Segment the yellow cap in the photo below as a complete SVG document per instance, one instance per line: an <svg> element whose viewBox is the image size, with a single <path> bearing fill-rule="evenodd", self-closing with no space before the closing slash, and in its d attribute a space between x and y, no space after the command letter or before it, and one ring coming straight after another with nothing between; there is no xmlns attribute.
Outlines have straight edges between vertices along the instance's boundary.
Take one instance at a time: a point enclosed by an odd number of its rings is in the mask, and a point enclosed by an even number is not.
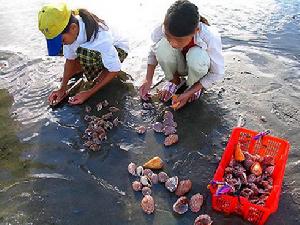
<svg viewBox="0 0 300 225"><path fill-rule="evenodd" d="M68 24L71 15L71 11L67 6L65 3L60 3L58 4L50 4L43 6L43 8L39 11L38 16L39 30L44 34L47 39L52 39L60 34L65 29Z"/></svg>

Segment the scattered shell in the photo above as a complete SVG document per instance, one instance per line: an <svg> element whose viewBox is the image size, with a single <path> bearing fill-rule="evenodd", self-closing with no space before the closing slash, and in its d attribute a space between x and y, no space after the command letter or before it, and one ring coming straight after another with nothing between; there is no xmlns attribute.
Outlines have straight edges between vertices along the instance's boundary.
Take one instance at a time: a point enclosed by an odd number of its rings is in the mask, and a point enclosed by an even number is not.
<svg viewBox="0 0 300 225"><path fill-rule="evenodd" d="M192 181L190 180L183 180L181 181L180 181L176 190L175 194L178 196L182 196L189 192L191 190L192 186Z"/></svg>
<svg viewBox="0 0 300 225"><path fill-rule="evenodd" d="M103 102L102 100L102 105L103 107L107 107L109 104L110 103L106 100L104 100Z"/></svg>
<svg viewBox="0 0 300 225"><path fill-rule="evenodd" d="M139 134L144 134L146 132L146 128L144 126L140 126L136 128L136 132Z"/></svg>
<svg viewBox="0 0 300 225"><path fill-rule="evenodd" d="M211 225L213 222L210 217L210 216L206 214L201 214L203 215L199 215L195 220L194 225Z"/></svg>
<svg viewBox="0 0 300 225"><path fill-rule="evenodd" d="M135 181L132 183L132 187L134 191L141 191L143 186L141 182L137 181Z"/></svg>
<svg viewBox="0 0 300 225"><path fill-rule="evenodd" d="M155 184L157 184L159 179L157 174L153 173L150 178L152 183Z"/></svg>
<svg viewBox="0 0 300 225"><path fill-rule="evenodd" d="M153 158L148 161L143 165L145 167L143 168L156 169L161 169L164 165L164 163L160 157L157 156Z"/></svg>
<svg viewBox="0 0 300 225"><path fill-rule="evenodd" d="M274 171L274 168L276 167L272 166L268 166L265 171L265 173L266 173L270 176L272 176Z"/></svg>
<svg viewBox="0 0 300 225"><path fill-rule="evenodd" d="M144 175L150 178L151 178L151 177L153 173L154 172L150 169L145 169L144 171Z"/></svg>
<svg viewBox="0 0 300 225"><path fill-rule="evenodd" d="M91 112L92 108L90 106L86 106L85 109L86 112L89 113Z"/></svg>
<svg viewBox="0 0 300 225"><path fill-rule="evenodd" d="M142 193L145 197L147 195L151 195L151 191L152 192L150 188L145 186L145 187L142 188Z"/></svg>
<svg viewBox="0 0 300 225"><path fill-rule="evenodd" d="M101 111L103 107L103 106L101 102L97 104L96 107L97 111Z"/></svg>
<svg viewBox="0 0 300 225"><path fill-rule="evenodd" d="M251 167L250 169L251 173L255 174L256 176L260 176L262 173L262 168L260 164L261 163L255 162Z"/></svg>
<svg viewBox="0 0 300 225"><path fill-rule="evenodd" d="M93 119L88 115L85 115L84 120L88 122L89 122Z"/></svg>
<svg viewBox="0 0 300 225"><path fill-rule="evenodd" d="M89 146L89 149L93 151L99 151L101 147L101 146L94 143L93 144Z"/></svg>
<svg viewBox="0 0 300 225"><path fill-rule="evenodd" d="M146 176L141 176L140 181L140 182L145 186L151 187L152 185L152 183L150 179Z"/></svg>
<svg viewBox="0 0 300 225"><path fill-rule="evenodd" d="M161 172L158 174L158 178L159 182L164 183L169 179L169 177L165 172Z"/></svg>
<svg viewBox="0 0 300 225"><path fill-rule="evenodd" d="M175 127L167 125L167 126L164 127L163 130L165 136L169 136L171 134L175 134L177 131Z"/></svg>
<svg viewBox="0 0 300 225"><path fill-rule="evenodd" d="M136 173L138 176L142 176L143 174L143 167L142 166L138 166L136 169Z"/></svg>
<svg viewBox="0 0 300 225"><path fill-rule="evenodd" d="M198 194L193 195L190 200L189 205L192 212L199 212L203 204L203 197L200 193L196 193Z"/></svg>
<svg viewBox="0 0 300 225"><path fill-rule="evenodd" d="M176 176L172 177L166 180L168 181L165 182L165 186L170 192L174 192L176 189L178 185L178 178L179 177Z"/></svg>
<svg viewBox="0 0 300 225"><path fill-rule="evenodd" d="M173 209L176 213L181 214L183 214L188 211L189 205L188 206L189 201L188 201L187 197L183 196L179 198L173 205Z"/></svg>
<svg viewBox="0 0 300 225"><path fill-rule="evenodd" d="M120 111L120 109L116 107L113 106L109 107L108 111L109 110L111 112L116 112Z"/></svg>
<svg viewBox="0 0 300 225"><path fill-rule="evenodd" d="M267 122L267 120L265 116L261 116L260 119L262 122Z"/></svg>
<svg viewBox="0 0 300 225"><path fill-rule="evenodd" d="M136 173L137 167L135 163L131 162L128 166L128 172L133 175L136 176L137 174Z"/></svg>
<svg viewBox="0 0 300 225"><path fill-rule="evenodd" d="M145 196L144 196L141 202L141 206L143 210L146 214L150 214L154 212L154 199L151 197L153 196L147 195Z"/></svg>
<svg viewBox="0 0 300 225"><path fill-rule="evenodd" d="M148 110L149 110L154 108L152 104L150 103L145 102L142 104L143 108L143 109Z"/></svg>
<svg viewBox="0 0 300 225"><path fill-rule="evenodd" d="M115 127L118 126L119 122L119 120L117 116L113 121L113 124Z"/></svg>
<svg viewBox="0 0 300 225"><path fill-rule="evenodd" d="M178 135L176 134L173 134L169 135L169 136L165 138L164 145L166 146L170 146L178 142Z"/></svg>
<svg viewBox="0 0 300 225"><path fill-rule="evenodd" d="M112 118L113 116L114 115L110 112L108 113L103 115L102 118L104 120L108 120Z"/></svg>
<svg viewBox="0 0 300 225"><path fill-rule="evenodd" d="M159 133L163 132L163 124L161 122L157 122L152 125L154 131Z"/></svg>

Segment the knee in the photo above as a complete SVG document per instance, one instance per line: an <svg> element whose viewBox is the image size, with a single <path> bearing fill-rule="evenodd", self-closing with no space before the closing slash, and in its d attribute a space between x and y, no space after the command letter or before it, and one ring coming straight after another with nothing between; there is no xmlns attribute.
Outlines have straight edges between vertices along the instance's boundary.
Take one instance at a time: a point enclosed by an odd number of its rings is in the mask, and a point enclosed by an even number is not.
<svg viewBox="0 0 300 225"><path fill-rule="evenodd" d="M186 56L187 64L188 68L193 70L195 71L199 71L199 72L207 74L208 71L210 66L210 59L207 52L201 48L199 47L194 47L190 49L189 50Z"/></svg>
<svg viewBox="0 0 300 225"><path fill-rule="evenodd" d="M156 57L158 62L176 62L176 58L175 49L172 48L168 41L164 38L158 42L156 49Z"/></svg>

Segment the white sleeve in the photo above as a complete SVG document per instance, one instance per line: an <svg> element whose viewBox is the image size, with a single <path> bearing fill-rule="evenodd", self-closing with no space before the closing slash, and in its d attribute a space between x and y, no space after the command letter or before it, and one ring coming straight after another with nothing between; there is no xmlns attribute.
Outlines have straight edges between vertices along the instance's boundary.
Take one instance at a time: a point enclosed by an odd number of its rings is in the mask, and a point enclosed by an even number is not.
<svg viewBox="0 0 300 225"><path fill-rule="evenodd" d="M200 79L200 82L205 89L206 89L210 88L213 84L222 80L223 80L224 76L224 58L222 54L222 48L221 37L219 36L214 36L212 40L210 42L207 49L208 54L210 58L210 69L207 75Z"/></svg>
<svg viewBox="0 0 300 225"><path fill-rule="evenodd" d="M164 35L162 29L162 24L161 24L155 28L152 33L151 36L152 43L148 54L148 59L147 63L151 65L157 65L158 62L157 61L155 54L155 47L159 41L163 38Z"/></svg>
<svg viewBox="0 0 300 225"><path fill-rule="evenodd" d="M77 58L77 55L74 49L69 45L63 45L63 54L66 59L73 60Z"/></svg>
<svg viewBox="0 0 300 225"><path fill-rule="evenodd" d="M100 48L99 49L100 54L101 52L101 56L104 67L110 72L119 72L121 69L121 63L119 58L118 53L115 47L112 43L113 42L104 42Z"/></svg>

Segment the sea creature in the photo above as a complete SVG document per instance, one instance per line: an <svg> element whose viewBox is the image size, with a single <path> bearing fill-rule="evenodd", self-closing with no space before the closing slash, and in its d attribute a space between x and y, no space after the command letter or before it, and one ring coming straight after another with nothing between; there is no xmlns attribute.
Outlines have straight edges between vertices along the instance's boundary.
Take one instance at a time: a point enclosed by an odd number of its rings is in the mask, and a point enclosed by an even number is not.
<svg viewBox="0 0 300 225"><path fill-rule="evenodd" d="M115 127L118 126L119 122L119 120L117 116L113 121L114 122L112 122Z"/></svg>
<svg viewBox="0 0 300 225"><path fill-rule="evenodd" d="M136 169L136 174L139 176L143 176L143 172L144 170L142 166L138 166Z"/></svg>
<svg viewBox="0 0 300 225"><path fill-rule="evenodd" d="M190 200L189 203L190 208L192 212L199 212L203 204L203 197L200 193L196 193L198 194L193 195Z"/></svg>
<svg viewBox="0 0 300 225"><path fill-rule="evenodd" d="M182 196L189 192L191 190L192 186L192 181L190 180L183 180L181 181L180 181L176 190L175 193L178 196Z"/></svg>
<svg viewBox="0 0 300 225"><path fill-rule="evenodd" d="M139 134L144 134L146 132L146 128L144 126L140 126L136 128L136 132Z"/></svg>
<svg viewBox="0 0 300 225"><path fill-rule="evenodd" d="M109 104L110 103L106 100L104 100L103 102L102 100L102 105L103 107L107 107Z"/></svg>
<svg viewBox="0 0 300 225"><path fill-rule="evenodd" d="M141 176L140 178L140 182L144 185L142 186L146 186L151 187L152 185L152 183L150 179L148 178L150 177L145 176Z"/></svg>
<svg viewBox="0 0 300 225"><path fill-rule="evenodd" d="M108 120L112 118L113 116L114 115L110 112L105 114L102 116L103 121L104 120Z"/></svg>
<svg viewBox="0 0 300 225"><path fill-rule="evenodd" d="M112 106L108 108L109 111L113 113L116 112L120 111L120 109L116 107Z"/></svg>
<svg viewBox="0 0 300 225"><path fill-rule="evenodd" d="M265 169L265 173L269 175L270 176L272 176L274 171L275 166L274 168L274 166L269 166Z"/></svg>
<svg viewBox="0 0 300 225"><path fill-rule="evenodd" d="M210 216L206 214L201 214L203 215L199 215L196 219L195 218L194 225L211 225L213 222L210 217Z"/></svg>
<svg viewBox="0 0 300 225"><path fill-rule="evenodd" d="M150 169L144 169L144 175L150 178L151 178L151 177L153 173L154 172ZM145 166L145 168L146 168L146 167Z"/></svg>
<svg viewBox="0 0 300 225"><path fill-rule="evenodd" d="M128 172L133 175L136 176L137 175L136 172L137 167L135 163L131 162L128 166Z"/></svg>
<svg viewBox="0 0 300 225"><path fill-rule="evenodd" d="M144 196L149 195L151 195L151 189L150 188L145 186L145 187L142 188L142 193Z"/></svg>
<svg viewBox="0 0 300 225"><path fill-rule="evenodd" d="M178 141L178 135L176 134L172 134L168 136L167 136L164 141L164 145L166 146L170 146L177 143Z"/></svg>
<svg viewBox="0 0 300 225"><path fill-rule="evenodd" d="M138 181L134 181L132 184L132 187L134 191L141 191L143 187L142 183Z"/></svg>
<svg viewBox="0 0 300 225"><path fill-rule="evenodd" d="M263 159L262 164L268 166L274 166L274 161L275 161L274 157L270 155L267 155L263 157Z"/></svg>
<svg viewBox="0 0 300 225"><path fill-rule="evenodd" d="M90 106L86 106L85 109L86 112L89 113L91 112L92 108Z"/></svg>
<svg viewBox="0 0 300 225"><path fill-rule="evenodd" d="M141 206L143 210L146 214L151 214L153 213L155 209L154 200L152 196L148 195L144 196L141 202Z"/></svg>
<svg viewBox="0 0 300 225"><path fill-rule="evenodd" d="M173 209L176 213L181 214L183 214L188 211L189 205L188 206L189 201L188 201L187 197L183 196L179 198L173 205Z"/></svg>
<svg viewBox="0 0 300 225"><path fill-rule="evenodd" d="M159 133L162 132L163 132L163 124L161 122L157 122L152 125L154 131Z"/></svg>
<svg viewBox="0 0 300 225"><path fill-rule="evenodd" d="M164 166L164 162L163 161L160 157L156 156L155 157L146 162L143 166L144 168L155 169L160 169Z"/></svg>
<svg viewBox="0 0 300 225"><path fill-rule="evenodd" d="M262 173L262 168L259 162L255 162L251 167L250 169L251 173L255 174L256 176L260 176Z"/></svg>
<svg viewBox="0 0 300 225"><path fill-rule="evenodd" d="M103 107L102 102L101 102L97 104L96 107L97 111L101 111Z"/></svg>
<svg viewBox="0 0 300 225"><path fill-rule="evenodd" d="M165 172L161 172L158 174L158 178L159 182L164 183L169 179L169 177Z"/></svg>
<svg viewBox="0 0 300 225"><path fill-rule="evenodd" d="M245 157L241 149L240 143L237 143L235 150L235 152L234 156L235 160L241 162L245 160Z"/></svg>
<svg viewBox="0 0 300 225"><path fill-rule="evenodd" d="M175 127L171 126L168 126L168 125L164 127L162 131L163 131L164 135L167 136L171 134L175 134L177 131Z"/></svg>
<svg viewBox="0 0 300 225"><path fill-rule="evenodd" d="M150 178L152 183L155 184L157 184L159 179L157 174L153 173Z"/></svg>
<svg viewBox="0 0 300 225"><path fill-rule="evenodd" d="M172 177L166 180L168 181L165 182L165 186L170 192L174 192L177 188L178 184L178 180L179 181L177 176L173 176L175 177Z"/></svg>

